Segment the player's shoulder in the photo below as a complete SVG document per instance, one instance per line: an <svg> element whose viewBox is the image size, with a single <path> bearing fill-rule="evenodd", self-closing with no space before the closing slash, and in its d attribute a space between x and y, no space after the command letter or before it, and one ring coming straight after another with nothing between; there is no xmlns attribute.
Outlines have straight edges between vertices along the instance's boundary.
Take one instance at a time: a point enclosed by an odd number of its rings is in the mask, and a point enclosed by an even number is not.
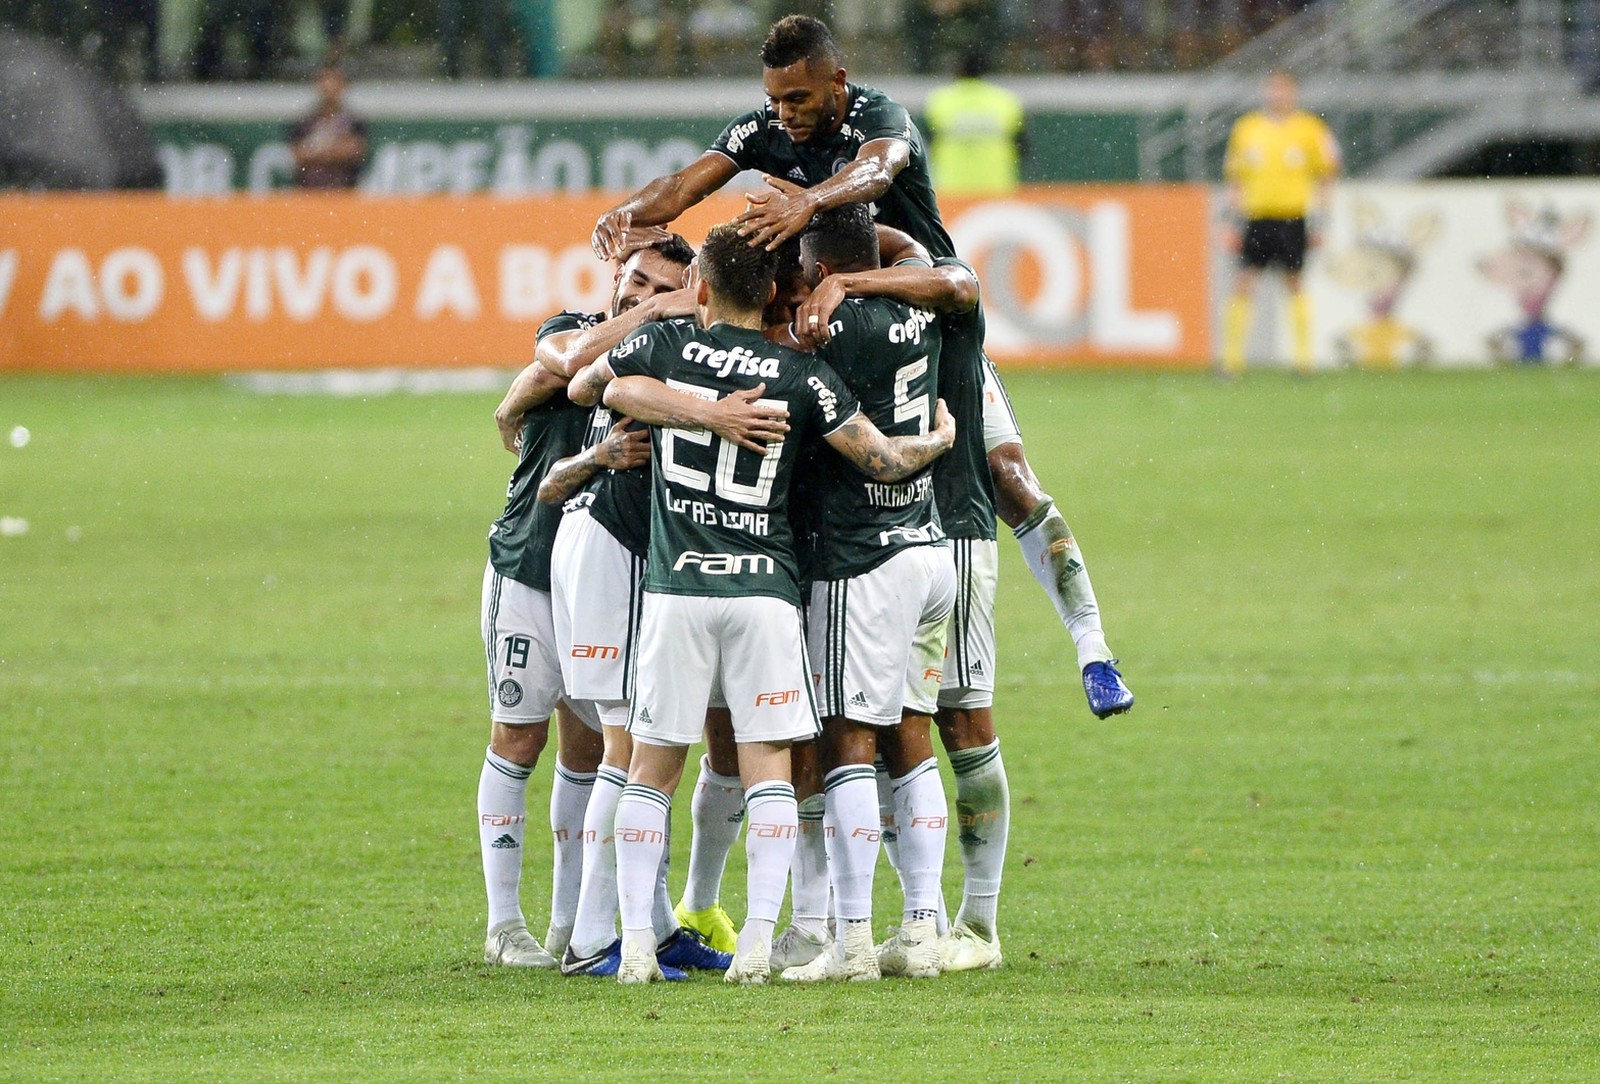
<svg viewBox="0 0 1600 1084"><path fill-rule="evenodd" d="M873 121L880 121L886 118L896 121L909 115L904 106L880 89L859 84L848 83L846 88L850 103L846 113L846 123L857 126Z"/></svg>
<svg viewBox="0 0 1600 1084"><path fill-rule="evenodd" d="M552 334L576 330L587 330L607 320L606 313L586 313L569 310L565 310L546 319L536 331L536 339Z"/></svg>

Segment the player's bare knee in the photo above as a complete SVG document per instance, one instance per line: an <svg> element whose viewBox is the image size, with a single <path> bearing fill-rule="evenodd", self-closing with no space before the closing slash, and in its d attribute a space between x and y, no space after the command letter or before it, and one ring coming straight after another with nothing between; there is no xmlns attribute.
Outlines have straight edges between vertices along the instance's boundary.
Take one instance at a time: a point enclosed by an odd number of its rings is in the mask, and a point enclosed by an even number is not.
<svg viewBox="0 0 1600 1084"><path fill-rule="evenodd" d="M819 742L812 740L792 744L790 748L791 778L798 801L822 792Z"/></svg>
<svg viewBox="0 0 1600 1084"><path fill-rule="evenodd" d="M603 729L603 739L604 747L602 764L628 772L632 756L633 745L631 737L624 727L605 725Z"/></svg>
<svg viewBox="0 0 1600 1084"><path fill-rule="evenodd" d="M901 777L933 756L931 733L931 721L928 716L904 711L901 723L895 727L883 730L878 736L878 748L891 777Z"/></svg>
<svg viewBox="0 0 1600 1084"><path fill-rule="evenodd" d="M955 708L941 708L936 718L941 741L947 752L980 747L992 743L995 739L992 710L988 708L959 709Z"/></svg>
<svg viewBox="0 0 1600 1084"><path fill-rule="evenodd" d="M823 720L822 762L824 770L830 771L834 768L849 764L856 765L873 763L877 749L877 733L874 727L837 716Z"/></svg>
<svg viewBox="0 0 1600 1084"><path fill-rule="evenodd" d="M584 773L594 772L602 762L604 751L604 740L602 734L594 730L563 702L557 709L558 741L558 758L561 765L570 771Z"/></svg>
<svg viewBox="0 0 1600 1084"><path fill-rule="evenodd" d="M492 724L490 748L498 756L517 765L530 768L535 766L548 741L549 731L548 723L513 725L496 722Z"/></svg>

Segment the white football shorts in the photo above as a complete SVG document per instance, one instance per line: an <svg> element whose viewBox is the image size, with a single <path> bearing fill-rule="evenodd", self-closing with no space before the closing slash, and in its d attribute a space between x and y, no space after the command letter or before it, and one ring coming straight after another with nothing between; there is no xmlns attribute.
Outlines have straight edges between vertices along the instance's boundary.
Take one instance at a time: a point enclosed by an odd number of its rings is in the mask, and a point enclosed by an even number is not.
<svg viewBox="0 0 1600 1084"><path fill-rule="evenodd" d="M555 538L551 567L555 641L565 687L573 697L590 701L627 701L631 695L631 667L636 642L645 560L636 556L593 518L586 507L575 507L564 514Z"/></svg>
<svg viewBox="0 0 1600 1084"><path fill-rule="evenodd" d="M984 438L986 453L1005 443L1022 443L1019 426L1000 377L992 361L985 355L983 359L984 376L983 399Z"/></svg>
<svg viewBox="0 0 1600 1084"><path fill-rule="evenodd" d="M731 713L735 740L742 743L805 740L820 733L800 609L781 599L758 595L735 597L685 596L645 591L629 731L636 740L651 744L687 746L702 738L707 708L719 690Z"/></svg>
<svg viewBox="0 0 1600 1084"><path fill-rule="evenodd" d="M994 618L998 573L998 547L995 540L953 538L950 542L956 570L956 593L947 636L942 679L938 699L939 707L968 709L991 707L993 702L996 651Z"/></svg>
<svg viewBox="0 0 1600 1084"><path fill-rule="evenodd" d="M488 563L483 584L481 623L487 659L491 721L508 725L527 725L547 722L564 693L553 624L551 594L501 576ZM569 700L569 707L590 728L599 731L599 719L591 706Z"/></svg>
<svg viewBox="0 0 1600 1084"><path fill-rule="evenodd" d="M808 646L818 686L819 711L823 717L842 716L854 722L886 727L899 724L903 709L931 715L936 708L948 625L956 594L955 567L949 545L921 545L904 549L871 571L849 579L814 582L808 614Z"/></svg>

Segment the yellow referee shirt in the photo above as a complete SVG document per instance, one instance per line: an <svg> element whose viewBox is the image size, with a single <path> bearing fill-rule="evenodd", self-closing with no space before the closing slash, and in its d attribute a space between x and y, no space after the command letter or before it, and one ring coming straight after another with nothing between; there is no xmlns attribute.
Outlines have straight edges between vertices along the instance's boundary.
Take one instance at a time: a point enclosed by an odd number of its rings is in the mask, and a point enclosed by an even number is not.
<svg viewBox="0 0 1600 1084"><path fill-rule="evenodd" d="M1305 217L1312 204L1315 182L1336 172L1339 164L1338 148L1330 130L1321 119L1305 111L1296 111L1280 122L1261 112L1252 112L1240 118L1233 127L1227 149L1224 169L1227 179L1240 185L1243 213L1247 219L1291 219Z"/></svg>
<svg viewBox="0 0 1600 1084"><path fill-rule="evenodd" d="M1018 184L1017 139L1024 125L1024 109L1016 96L1005 89L980 79L963 78L934 91L929 97L925 114L930 133L930 165L935 188L943 195L997 195L1011 193Z"/></svg>

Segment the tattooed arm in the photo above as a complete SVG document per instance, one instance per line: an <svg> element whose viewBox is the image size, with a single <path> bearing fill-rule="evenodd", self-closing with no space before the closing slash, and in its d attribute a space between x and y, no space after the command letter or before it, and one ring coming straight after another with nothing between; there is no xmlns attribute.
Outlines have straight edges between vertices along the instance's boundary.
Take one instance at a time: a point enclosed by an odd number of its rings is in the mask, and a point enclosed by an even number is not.
<svg viewBox="0 0 1600 1084"><path fill-rule="evenodd" d="M627 430L632 418L623 417L616 422L605 439L576 455L558 460L540 482L537 495L541 503L556 504L567 500L602 469L626 470L644 465L650 458L649 434L647 429Z"/></svg>
<svg viewBox="0 0 1600 1084"><path fill-rule="evenodd" d="M954 440L955 424L942 399L937 402L934 428L929 434L887 437L860 411L824 438L827 443L853 464L860 472L875 481L889 483L900 481L920 471L950 447Z"/></svg>

